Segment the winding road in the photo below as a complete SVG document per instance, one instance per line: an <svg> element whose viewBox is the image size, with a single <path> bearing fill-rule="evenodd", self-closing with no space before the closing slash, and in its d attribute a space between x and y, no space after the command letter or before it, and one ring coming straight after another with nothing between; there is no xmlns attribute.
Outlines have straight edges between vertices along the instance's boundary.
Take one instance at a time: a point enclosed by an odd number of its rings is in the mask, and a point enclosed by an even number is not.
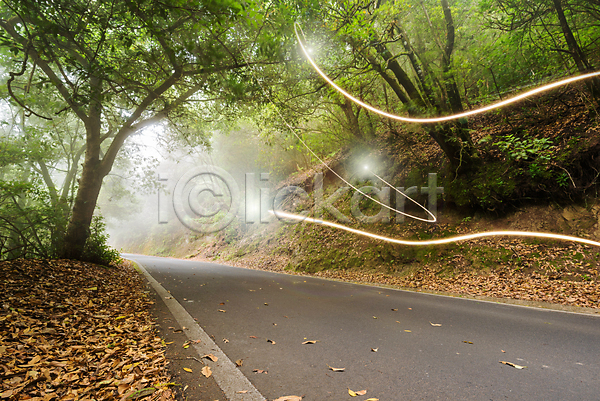
<svg viewBox="0 0 600 401"><path fill-rule="evenodd" d="M124 256L137 262L171 294L199 324L231 361L244 360L239 369L266 399L271 400L286 395L304 396L303 401L380 399L388 400L600 400L600 316L595 316L411 292L314 278L238 268L217 264L128 254ZM351 398L348 390L367 390L366 395ZM317 341L313 344L301 344L310 340ZM344 369L334 372L330 367ZM518 367L499 362L510 362Z"/></svg>

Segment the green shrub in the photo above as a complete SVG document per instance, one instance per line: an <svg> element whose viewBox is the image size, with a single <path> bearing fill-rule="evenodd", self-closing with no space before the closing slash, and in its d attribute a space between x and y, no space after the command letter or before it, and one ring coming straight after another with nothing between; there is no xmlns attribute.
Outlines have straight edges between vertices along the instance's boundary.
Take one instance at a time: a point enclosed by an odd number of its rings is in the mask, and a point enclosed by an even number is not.
<svg viewBox="0 0 600 401"><path fill-rule="evenodd" d="M94 216L90 228L90 234L87 240L82 257L82 260L93 263L107 266L113 264L121 263L120 252L106 244L109 237L105 230L106 225L102 216Z"/></svg>

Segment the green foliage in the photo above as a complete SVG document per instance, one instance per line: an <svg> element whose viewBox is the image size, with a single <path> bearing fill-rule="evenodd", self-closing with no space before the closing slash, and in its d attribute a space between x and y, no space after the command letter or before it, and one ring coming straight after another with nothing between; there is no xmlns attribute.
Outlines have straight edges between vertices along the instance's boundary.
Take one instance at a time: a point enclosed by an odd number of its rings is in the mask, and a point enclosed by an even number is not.
<svg viewBox="0 0 600 401"><path fill-rule="evenodd" d="M555 147L551 139L545 138L538 138L526 136L521 139L512 134L500 137L494 144L511 160L517 161L534 161L538 163L547 163L551 160Z"/></svg>
<svg viewBox="0 0 600 401"><path fill-rule="evenodd" d="M56 257L61 245L61 240L66 224L65 209L59 205L53 205L48 192L31 183L20 181L0 181L0 260L20 258L49 258Z"/></svg>
<svg viewBox="0 0 600 401"><path fill-rule="evenodd" d="M119 251L112 248L107 244L108 236L105 230L106 229L106 225L102 216L94 216L90 228L90 234L86 242L83 254L81 259L88 262L107 266L121 262Z"/></svg>

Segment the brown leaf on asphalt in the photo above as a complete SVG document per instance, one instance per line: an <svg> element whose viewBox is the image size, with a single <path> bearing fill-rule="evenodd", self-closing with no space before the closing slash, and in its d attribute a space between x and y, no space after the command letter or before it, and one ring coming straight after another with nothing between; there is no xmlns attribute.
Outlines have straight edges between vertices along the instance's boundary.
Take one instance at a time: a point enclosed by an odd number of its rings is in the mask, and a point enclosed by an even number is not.
<svg viewBox="0 0 600 401"><path fill-rule="evenodd" d="M225 338L222 340L224 343L229 343L229 340Z"/></svg>
<svg viewBox="0 0 600 401"><path fill-rule="evenodd" d="M473 342L465 340L464 339L463 343L472 344L473 344Z"/></svg>
<svg viewBox="0 0 600 401"><path fill-rule="evenodd" d="M243 364L243 359L239 359L235 361L235 363L237 367L241 367Z"/></svg>
<svg viewBox="0 0 600 401"><path fill-rule="evenodd" d="M253 372L261 374L259 373L262 373L267 374L268 372L269 371L258 369L253 369Z"/></svg>
<svg viewBox="0 0 600 401"><path fill-rule="evenodd" d="M362 390L360 391L356 391L355 393L359 396L365 395L367 392L367 390Z"/></svg>
<svg viewBox="0 0 600 401"><path fill-rule="evenodd" d="M302 345L310 344L314 344L320 340L308 340L303 342L302 341Z"/></svg>
<svg viewBox="0 0 600 401"><path fill-rule="evenodd" d="M238 391L235 393L240 394L245 394L249 391L247 390L240 390L242 391Z"/></svg>
<svg viewBox="0 0 600 401"><path fill-rule="evenodd" d="M366 401L379 401L379 399L377 398L370 398L368 399L364 400Z"/></svg>
<svg viewBox="0 0 600 401"><path fill-rule="evenodd" d="M207 358L214 362L217 362L218 361L218 357L217 357L211 353L210 354L204 355L203 358Z"/></svg>
<svg viewBox="0 0 600 401"><path fill-rule="evenodd" d="M254 336L249 336L249 338L255 339L258 337Z"/></svg>
<svg viewBox="0 0 600 401"><path fill-rule="evenodd" d="M394 311L398 311L398 309L396 308L394 308L390 310Z"/></svg>
<svg viewBox="0 0 600 401"><path fill-rule="evenodd" d="M372 353L373 352L377 352L378 350L378 348L371 348Z"/></svg>
<svg viewBox="0 0 600 401"><path fill-rule="evenodd" d="M356 397L357 395L357 393L348 388L348 394L352 397Z"/></svg>
<svg viewBox="0 0 600 401"><path fill-rule="evenodd" d="M224 305L226 304L222 302L220 303L218 304L220 305Z"/></svg>
<svg viewBox="0 0 600 401"><path fill-rule="evenodd" d="M266 341L274 345L276 344L276 342L272 340L268 339Z"/></svg>
<svg viewBox="0 0 600 401"><path fill-rule="evenodd" d="M204 366L201 371L201 372L204 376L208 378L209 377L212 375L212 371L210 367L208 366Z"/></svg>
<svg viewBox="0 0 600 401"><path fill-rule="evenodd" d="M218 312L226 313L226 310L218 309Z"/></svg>
<svg viewBox="0 0 600 401"><path fill-rule="evenodd" d="M442 324L438 324L430 322L430 325L436 327L442 326Z"/></svg>
<svg viewBox="0 0 600 401"><path fill-rule="evenodd" d="M515 364L510 362L504 361L498 361L501 363L512 367L518 369L524 369L528 367L524 366L523 366Z"/></svg>
<svg viewBox="0 0 600 401"><path fill-rule="evenodd" d="M275 401L301 401L303 397L299 396L292 395L290 396L286 396L280 397L274 400Z"/></svg>
<svg viewBox="0 0 600 401"><path fill-rule="evenodd" d="M341 372L345 371L345 368L335 368L331 366L327 365L329 369L333 371L334 372Z"/></svg>

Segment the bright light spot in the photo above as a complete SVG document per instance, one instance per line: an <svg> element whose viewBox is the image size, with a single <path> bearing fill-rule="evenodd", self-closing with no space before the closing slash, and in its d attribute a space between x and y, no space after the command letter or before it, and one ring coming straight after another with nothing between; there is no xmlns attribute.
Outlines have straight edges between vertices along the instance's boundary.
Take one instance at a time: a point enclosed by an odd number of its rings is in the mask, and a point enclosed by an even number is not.
<svg viewBox="0 0 600 401"><path fill-rule="evenodd" d="M365 170L369 170L369 166L367 165L365 165L364 168Z"/></svg>

